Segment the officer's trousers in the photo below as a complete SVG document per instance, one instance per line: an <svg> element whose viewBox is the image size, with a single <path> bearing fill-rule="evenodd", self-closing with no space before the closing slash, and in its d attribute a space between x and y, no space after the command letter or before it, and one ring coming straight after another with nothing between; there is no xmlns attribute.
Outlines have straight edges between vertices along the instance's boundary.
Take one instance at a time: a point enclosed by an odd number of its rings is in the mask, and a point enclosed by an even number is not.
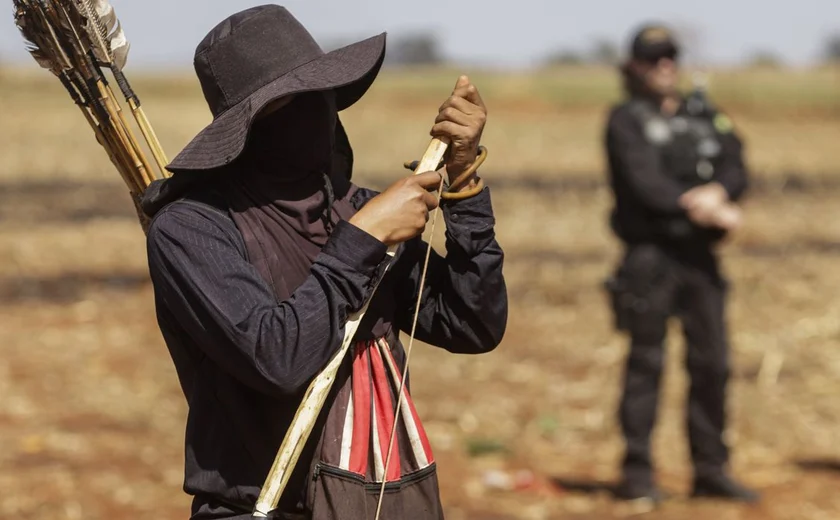
<svg viewBox="0 0 840 520"><path fill-rule="evenodd" d="M629 246L619 272L636 298L628 319L631 343L627 359L623 393L619 412L621 425L626 442L626 453L623 467L625 478L641 485L651 484L652 472L650 439L656 416L664 358L664 343L669 316L680 318L686 343L686 364L690 379L687 412L687 426L691 454L696 476L719 475L728 459L728 449L723 438L725 422L725 395L729 371L727 334L724 313L726 283L720 274L717 258L707 246L690 252L651 244Z"/></svg>

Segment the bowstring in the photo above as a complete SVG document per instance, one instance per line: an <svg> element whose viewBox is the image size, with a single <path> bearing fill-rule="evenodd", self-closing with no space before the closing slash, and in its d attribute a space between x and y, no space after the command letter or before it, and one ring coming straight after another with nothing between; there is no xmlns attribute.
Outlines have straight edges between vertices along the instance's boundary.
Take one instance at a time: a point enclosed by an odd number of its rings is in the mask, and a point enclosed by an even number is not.
<svg viewBox="0 0 840 520"><path fill-rule="evenodd" d="M444 182L442 177L437 192L438 205L433 212L429 240L420 280L420 284L416 302L412 326L406 353L405 363L398 393L396 397L397 402L394 414L394 422L391 431L378 501L375 520L379 520L387 481L388 470L390 465L397 428L399 424L401 405L408 371L409 363L415 336L426 278L429 265L437 219L440 212L440 205Z"/></svg>

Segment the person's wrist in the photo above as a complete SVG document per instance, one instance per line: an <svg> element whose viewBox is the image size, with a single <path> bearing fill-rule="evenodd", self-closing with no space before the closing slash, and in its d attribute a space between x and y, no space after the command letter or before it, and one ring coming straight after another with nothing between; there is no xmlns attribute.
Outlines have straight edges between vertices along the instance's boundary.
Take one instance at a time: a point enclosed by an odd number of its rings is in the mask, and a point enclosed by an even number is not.
<svg viewBox="0 0 840 520"><path fill-rule="evenodd" d="M471 190L475 188L478 184L478 176L477 172L472 173L468 178L453 190L449 190L450 193L458 193ZM455 177L453 180L458 179Z"/></svg>
<svg viewBox="0 0 840 520"><path fill-rule="evenodd" d="M375 224L367 221L361 213L358 213L349 219L349 223L381 242L387 245L386 241L387 237Z"/></svg>
<svg viewBox="0 0 840 520"><path fill-rule="evenodd" d="M474 169L475 164L475 160L472 161L463 165L451 166L447 165L447 169L448 183L450 187L448 191L452 193L456 193L468 190L476 187L478 180L477 170L472 172L467 179L460 179L467 172Z"/></svg>

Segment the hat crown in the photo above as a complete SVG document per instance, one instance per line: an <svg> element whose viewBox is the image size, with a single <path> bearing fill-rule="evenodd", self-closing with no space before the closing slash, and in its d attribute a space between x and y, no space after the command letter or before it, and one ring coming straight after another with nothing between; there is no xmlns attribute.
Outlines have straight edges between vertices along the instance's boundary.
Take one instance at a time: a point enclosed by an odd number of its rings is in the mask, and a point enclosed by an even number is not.
<svg viewBox="0 0 840 520"><path fill-rule="evenodd" d="M197 47L194 60L195 70L208 105L214 117L243 101L259 89L296 68L324 55L323 51L309 32L286 8L278 5L264 5L245 10L230 16L213 28Z"/></svg>
<svg viewBox="0 0 840 520"><path fill-rule="evenodd" d="M664 54L678 54L680 49L677 39L671 29L662 24L655 23L651 23L640 28L635 34L630 45L630 52L632 57L644 59L656 58Z"/></svg>

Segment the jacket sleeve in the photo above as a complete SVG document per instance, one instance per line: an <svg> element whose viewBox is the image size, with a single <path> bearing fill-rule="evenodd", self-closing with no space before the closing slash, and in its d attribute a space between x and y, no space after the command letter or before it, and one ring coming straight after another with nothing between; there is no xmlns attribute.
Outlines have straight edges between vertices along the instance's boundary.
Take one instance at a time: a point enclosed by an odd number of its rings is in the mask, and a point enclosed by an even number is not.
<svg viewBox="0 0 840 520"><path fill-rule="evenodd" d="M495 237L493 215L489 187L473 198L452 202L444 202L442 208L446 223L446 258L432 251L418 319L416 339L455 353L482 353L491 351L501 342L506 328L508 309L507 292L502 270L504 254ZM419 238L406 244L396 261L394 274L400 280L395 288L397 305L396 322L403 332L410 333L415 312L416 299L428 244Z"/></svg>
<svg viewBox="0 0 840 520"><path fill-rule="evenodd" d="M715 175L715 180L721 184L726 190L731 200L738 201L744 195L747 190L749 182L747 169L744 160L743 143L740 137L735 131L731 129L722 133L718 131L718 136L720 140L722 148L720 164Z"/></svg>
<svg viewBox="0 0 840 520"><path fill-rule="evenodd" d="M667 175L663 167L660 156L655 146L648 142L640 123L629 111L620 109L614 111L610 116L607 128L606 143L608 155L617 163L626 183L637 199L646 207L654 212L667 215L681 215L685 212L679 204L679 199L686 190L681 184Z"/></svg>
<svg viewBox="0 0 840 520"><path fill-rule="evenodd" d="M370 292L371 284L385 256L386 248L381 242L347 222L339 224L311 268L311 274L287 301L277 302L273 292L254 267L247 262L232 230L195 211L180 209L175 205L159 215L150 228L147 241L149 266L157 301L166 306L207 357L242 382L260 392L277 397L299 393L328 361L340 344L347 316L362 306Z"/></svg>

